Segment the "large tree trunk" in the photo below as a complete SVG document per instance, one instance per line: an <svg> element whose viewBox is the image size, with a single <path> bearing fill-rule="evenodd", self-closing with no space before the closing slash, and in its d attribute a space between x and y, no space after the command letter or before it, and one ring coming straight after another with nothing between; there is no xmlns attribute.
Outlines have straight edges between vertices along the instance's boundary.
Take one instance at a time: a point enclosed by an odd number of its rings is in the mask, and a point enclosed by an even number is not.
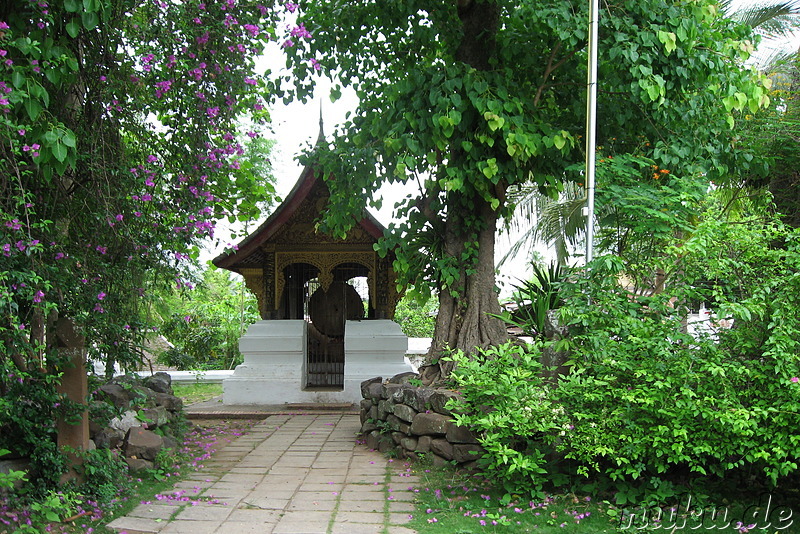
<svg viewBox="0 0 800 534"><path fill-rule="evenodd" d="M451 192L447 200L448 212L445 224L445 254L458 268L455 283L439 285L439 309L432 344L420 373L423 383L436 384L445 381L454 367L453 363L439 359L448 352L459 350L470 354L478 349L505 342L508 338L505 326L496 316L501 312L495 287L494 252L497 213L476 192L469 198L463 193ZM495 37L498 29L500 10L495 0L457 0L458 14L463 32L461 40L454 54L455 60L469 65L479 70L490 70L492 57L496 47ZM463 261L468 243L477 242L477 258L473 261ZM458 161L460 148L456 148L451 161ZM479 220L477 227L474 223L475 214Z"/></svg>
<svg viewBox="0 0 800 534"><path fill-rule="evenodd" d="M466 353L473 353L476 349L504 343L509 337L502 321L496 317L501 311L495 286L494 252L497 215L484 200L474 200L483 225L477 233L477 257L475 263L461 261L467 243L475 240L475 235L469 232L461 210L452 210L447 217L445 235L445 250L448 258L452 258L458 265L458 280L450 287L441 289L439 295L439 309L432 344L421 373L422 381L427 384L436 384L446 380L453 368L453 362L440 360L441 356L450 351L460 350Z"/></svg>

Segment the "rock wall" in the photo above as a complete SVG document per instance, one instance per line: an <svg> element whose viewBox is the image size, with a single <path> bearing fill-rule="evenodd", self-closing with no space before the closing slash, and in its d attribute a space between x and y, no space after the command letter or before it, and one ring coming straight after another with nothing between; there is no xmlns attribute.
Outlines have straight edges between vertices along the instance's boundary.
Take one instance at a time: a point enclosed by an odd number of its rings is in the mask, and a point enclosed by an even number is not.
<svg viewBox="0 0 800 534"><path fill-rule="evenodd" d="M174 435L174 425L182 416L183 404L181 399L173 395L170 374L159 372L142 380L134 376L121 376L102 386L94 393L95 399L90 407L90 412L108 414L107 406L113 406L113 410L117 415L109 419L104 417L90 419L90 433L92 444L98 448L121 449L131 472L154 468L157 456L162 449L170 449L177 450L178 441Z"/></svg>
<svg viewBox="0 0 800 534"><path fill-rule="evenodd" d="M465 468L474 468L476 460L484 452L476 437L469 429L456 425L446 404L452 398L456 398L458 394L450 390L415 386L409 382L418 377L415 373L403 373L384 381L382 377L375 377L361 383L362 400L360 405L361 431L368 447L384 452L393 451L401 458L418 459L423 455L430 458L435 466L453 463Z"/></svg>

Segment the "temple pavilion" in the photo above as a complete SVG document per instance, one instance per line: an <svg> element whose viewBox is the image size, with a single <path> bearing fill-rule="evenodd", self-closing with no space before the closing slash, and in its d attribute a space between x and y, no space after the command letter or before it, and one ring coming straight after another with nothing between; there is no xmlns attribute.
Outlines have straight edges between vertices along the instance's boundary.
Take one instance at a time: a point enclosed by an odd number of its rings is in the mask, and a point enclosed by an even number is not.
<svg viewBox="0 0 800 534"><path fill-rule="evenodd" d="M318 232L316 224L327 207L330 194L326 183L312 166L306 166L288 196L256 230L240 242L236 248L213 259L215 265L242 275L246 285L256 296L261 320L251 326L239 342L245 360L224 383L224 404L279 404L301 402L357 402L360 398L360 381L376 376L387 376L412 370L405 357L407 339L392 320L399 299L390 255L382 259L373 248L385 229L367 210L343 240Z"/></svg>

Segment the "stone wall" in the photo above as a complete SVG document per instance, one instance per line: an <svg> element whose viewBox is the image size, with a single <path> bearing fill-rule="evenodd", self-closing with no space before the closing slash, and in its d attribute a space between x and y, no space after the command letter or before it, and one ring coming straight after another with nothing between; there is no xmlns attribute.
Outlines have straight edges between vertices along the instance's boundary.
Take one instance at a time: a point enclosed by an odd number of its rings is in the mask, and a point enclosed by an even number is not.
<svg viewBox="0 0 800 534"><path fill-rule="evenodd" d="M170 374L158 372L151 376L141 379L134 375L121 376L100 387L95 394L95 398L90 407L90 411L99 414L89 422L91 440L90 447L113 449L120 449L131 472L155 468L158 454L163 449L171 449L177 451L179 443L173 433L175 424L182 418L183 404L181 399L173 395ZM110 411L120 413L115 418L102 417Z"/></svg>
<svg viewBox="0 0 800 534"><path fill-rule="evenodd" d="M465 468L474 468L476 460L483 451L475 436L469 429L456 425L452 417L452 412L446 407L447 401L458 396L454 391L412 385L409 381L419 377L414 373L402 373L384 381L382 377L377 377L361 382L362 398L360 409L362 427L361 431L368 447L384 452L393 451L401 458L417 459L424 455L432 460L435 466L453 462Z"/></svg>

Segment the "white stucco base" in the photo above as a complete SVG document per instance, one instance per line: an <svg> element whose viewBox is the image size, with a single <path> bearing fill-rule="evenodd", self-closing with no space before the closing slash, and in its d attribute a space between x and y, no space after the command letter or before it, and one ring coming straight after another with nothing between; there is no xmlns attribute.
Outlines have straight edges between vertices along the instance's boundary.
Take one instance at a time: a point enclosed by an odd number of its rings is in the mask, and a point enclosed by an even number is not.
<svg viewBox="0 0 800 534"><path fill-rule="evenodd" d="M408 340L394 321L379 320L348 321L345 330L345 373L343 390L305 389L305 352L307 344L307 323L302 320L264 320L251 325L240 341L240 349L244 357L244 363L236 367L233 375L223 381L223 403L230 405L270 405L292 403L357 403L361 400L360 385L363 380L377 376L389 377L396 374L414 370L404 357L408 346Z"/></svg>

